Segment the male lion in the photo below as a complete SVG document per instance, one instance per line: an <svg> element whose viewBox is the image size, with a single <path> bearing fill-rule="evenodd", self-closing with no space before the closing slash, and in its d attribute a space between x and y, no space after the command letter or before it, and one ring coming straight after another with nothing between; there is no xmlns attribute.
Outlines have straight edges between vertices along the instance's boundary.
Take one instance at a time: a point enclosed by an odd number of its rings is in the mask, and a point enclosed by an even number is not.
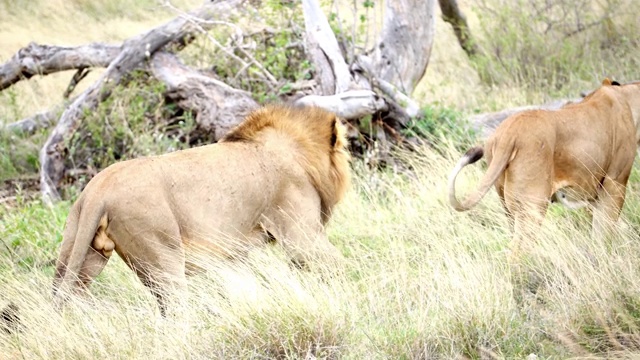
<svg viewBox="0 0 640 360"><path fill-rule="evenodd" d="M640 137L640 81L623 85L605 78L601 87L584 98L581 102L567 105L556 111L538 110L526 111L513 115L504 121L486 142L485 146L472 148L460 160L451 173L449 179L449 202L456 211L465 211L476 205L494 184L514 232L514 254L523 238L531 238L542 222L551 199L573 208L581 207L588 204L593 206L592 232L601 237L607 226L617 220L625 199L626 184L632 167ZM484 151L487 155L488 168L475 192L461 203L455 196L455 179L463 167L477 161L483 156Z"/></svg>
<svg viewBox="0 0 640 360"><path fill-rule="evenodd" d="M339 260L342 255L328 240L324 228L334 207L342 198L350 181L349 156L347 151L344 127L334 114L314 107L303 108L272 105L255 111L216 144L155 156L125 161L110 166L95 176L87 185L71 209L65 227L53 285L54 299L58 302L70 293L83 291L102 270L114 249L156 297L161 313L165 314L169 294L186 289L185 271L198 266L186 256L191 254L231 258L241 255L252 248L273 240L278 241L297 264L305 264L311 259Z"/></svg>

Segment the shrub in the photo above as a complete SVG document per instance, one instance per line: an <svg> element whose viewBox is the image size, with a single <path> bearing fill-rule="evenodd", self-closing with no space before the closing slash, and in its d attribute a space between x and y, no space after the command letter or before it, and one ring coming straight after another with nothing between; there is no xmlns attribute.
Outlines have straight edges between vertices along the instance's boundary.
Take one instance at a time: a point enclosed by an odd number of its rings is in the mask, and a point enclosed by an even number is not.
<svg viewBox="0 0 640 360"><path fill-rule="evenodd" d="M475 58L475 64L482 79L489 83L514 83L535 89L541 88L561 94L575 88L575 83L586 82L593 85L594 78L599 79L606 75L629 80L636 78L638 74L638 47L640 43L636 35L640 29L636 14L627 10L634 7L634 0L613 0L602 2L587 0L564 0L543 2L532 0L481 0L474 9L479 19L478 41L486 53Z"/></svg>

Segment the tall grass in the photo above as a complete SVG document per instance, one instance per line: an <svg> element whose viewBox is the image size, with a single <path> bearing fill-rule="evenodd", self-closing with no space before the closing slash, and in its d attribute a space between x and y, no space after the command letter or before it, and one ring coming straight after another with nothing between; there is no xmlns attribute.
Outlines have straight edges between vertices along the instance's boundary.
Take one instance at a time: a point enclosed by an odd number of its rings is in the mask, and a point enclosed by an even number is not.
<svg viewBox="0 0 640 360"><path fill-rule="evenodd" d="M491 193L471 213L454 213L446 203L445 179L454 161L424 148L420 153L401 155L414 170L411 176L367 171L356 164L357 177L353 188L329 225L329 237L348 259L345 275L328 281L315 273L291 269L277 246L254 250L246 260L232 263L212 262L207 272L190 278L188 307L168 319L159 318L154 299L119 259L110 263L91 288L90 299L75 301L62 312L53 310L49 296L52 268L44 263L54 257L69 203L48 209L36 202L26 202L10 212L3 212L0 233L5 251L0 252L0 302L18 304L24 329L15 335L0 334L0 350L10 358L310 358L380 359L393 358L522 358L532 353L544 358L563 358L593 354L616 356L637 354L640 343L640 295L638 258L640 249L636 223L621 219L619 234L607 242L590 238L586 219L555 207L550 211L539 240L521 257L521 266L516 272L507 262L510 234L495 194ZM457 185L461 194L474 188L482 170L479 166L466 171ZM630 193L627 210L639 206L635 195Z"/></svg>
<svg viewBox="0 0 640 360"><path fill-rule="evenodd" d="M154 299L116 256L91 287L89 299L73 301L62 313L52 307L50 292L53 269L49 261L56 257L69 201L50 208L19 196L11 207L0 205L0 309L10 302L19 306L22 330L8 335L0 329L0 358L342 358L346 359L493 358L524 358L533 353L540 358L637 357L640 353L640 266L639 174L634 170L618 234L607 241L590 238L586 215L551 206L538 241L529 244L516 269L507 263L510 235L502 209L493 191L469 213L454 213L446 203L446 178L460 152L448 123L441 119L457 118L463 112L494 110L576 93L596 85L604 74L624 80L637 79L637 54L633 34L638 25L632 11L613 18L615 34L602 32L608 22L561 41L562 32L541 33L540 25L552 18L536 18L526 23L533 1L486 0L467 7L472 29L490 55L500 48L499 56L469 61L457 46L449 27L438 18L436 42L427 75L413 96L419 101L440 102L419 126L445 143L435 151L424 148L416 153L398 153L411 173L373 172L354 162L356 177L353 188L329 224L329 238L347 258L345 275L327 280L316 273L291 270L278 246L254 250L246 260L232 263L210 262L207 272L190 278L187 306L165 320L159 317ZM86 1L14 2L0 0L0 18L7 27L0 28L0 60L5 60L30 41L67 45L98 41L121 41L174 15L151 3L122 0L94 3ZM26 81L0 93L0 123L13 121L58 103L71 74L64 73ZM138 156L152 139L132 134L135 129L150 129L144 99L125 94L97 115L117 124L132 118L121 137L107 138L89 125L82 131L96 133L96 142L109 140ZM37 170L36 153L46 133L37 138L4 137L0 139L0 180ZM458 181L459 194L473 190L482 171L478 166L468 168ZM605 1L621 15L629 0ZM183 8L195 7L198 2L184 0ZM177 145L160 141L158 150ZM567 0L553 4L574 4L579 0ZM197 48L191 52L203 61Z"/></svg>

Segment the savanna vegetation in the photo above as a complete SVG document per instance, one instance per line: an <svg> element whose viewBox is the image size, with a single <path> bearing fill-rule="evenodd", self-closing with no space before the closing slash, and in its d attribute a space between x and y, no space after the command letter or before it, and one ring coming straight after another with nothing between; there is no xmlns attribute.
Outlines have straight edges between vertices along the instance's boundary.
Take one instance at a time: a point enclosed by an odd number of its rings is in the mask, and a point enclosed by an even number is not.
<svg viewBox="0 0 640 360"><path fill-rule="evenodd" d="M466 121L473 114L579 96L579 92L595 88L606 75L621 82L640 79L640 23L632 0L459 0L479 51L469 58L460 47L451 28L436 14L436 36L427 72L411 96L421 105L421 112L404 134L424 139L410 149L393 149L397 166L372 166L366 155L353 158L354 185L328 225L329 238L347 258L346 276L327 282L315 274L290 268L278 246L253 251L245 262L211 262L209 272L190 278L188 308L167 319L160 318L153 298L120 259L113 259L91 288L91 297L57 312L49 297L53 267L69 207L93 173L116 161L194 146L208 142L206 134L193 136L194 118L163 97L163 84L144 77L132 77L93 112L85 114L81 128L68 143L67 164L77 171L67 178L61 189L63 201L50 206L42 202L37 191L38 151L48 135L46 129L27 135L0 130L0 309L12 302L19 308L21 329L10 333L0 330L0 358L16 359L63 358L342 358L346 359L503 358L634 358L640 355L640 175L634 168L617 234L607 241L590 238L587 214L552 205L538 242L530 246L516 272L506 258L511 234L497 196L492 191L475 210L458 214L448 207L445 179L459 156L480 138ZM0 1L0 63L31 41L60 45L120 41L175 16L175 12L153 0L60 1ZM302 21L296 2L263 1L261 17L272 27L292 29L256 46L262 63L275 76L293 83L311 75L309 64L278 49L287 48ZM63 72L22 81L0 93L0 126L59 105L71 74ZM356 38L364 47L379 24L378 1L322 2L335 33ZM272 101L278 95L251 76L232 78L236 71L205 35L180 54L184 62L199 68L210 68L222 78L252 92L258 102ZM474 189L483 167L470 167L458 180L459 193ZM195 0L172 1L173 6L187 10L201 3ZM229 34L215 28L208 34L219 41ZM101 70L95 70L87 78L96 78ZM85 79L76 92L89 85Z"/></svg>

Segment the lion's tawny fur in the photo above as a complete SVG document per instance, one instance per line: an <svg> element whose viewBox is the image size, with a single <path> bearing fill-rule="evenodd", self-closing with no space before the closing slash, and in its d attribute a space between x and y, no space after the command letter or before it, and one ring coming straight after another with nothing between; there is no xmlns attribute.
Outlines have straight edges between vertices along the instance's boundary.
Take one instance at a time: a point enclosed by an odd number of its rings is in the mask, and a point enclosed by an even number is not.
<svg viewBox="0 0 640 360"><path fill-rule="evenodd" d="M346 129L342 126L337 126L333 123L329 126L324 118L329 113L316 107L293 108L289 107L276 107L272 106L260 109L248 115L246 120L223 137L220 142L249 141L259 141L259 133L265 129L275 129L285 134L302 149L298 153L308 175L320 195L322 202L323 221L327 222L331 214L331 210L343 197L350 184L349 157L346 146ZM301 118L299 117L310 119L310 121L280 121L284 118ZM339 122L338 118L334 118L334 122ZM331 139L328 143L327 139Z"/></svg>
<svg viewBox="0 0 640 360"><path fill-rule="evenodd" d="M339 261L341 254L326 238L325 226L335 205L342 199L350 183L349 155L347 151L344 127L334 114L317 108L271 105L256 110L218 143L166 154L121 162L108 167L91 180L71 208L64 231L54 279L53 291L56 301L63 301L70 293L81 292L102 270L114 250L153 292L163 313L166 307L166 294L185 289L185 271L199 268L198 260L209 257L234 258L275 239L298 265L316 261Z"/></svg>

